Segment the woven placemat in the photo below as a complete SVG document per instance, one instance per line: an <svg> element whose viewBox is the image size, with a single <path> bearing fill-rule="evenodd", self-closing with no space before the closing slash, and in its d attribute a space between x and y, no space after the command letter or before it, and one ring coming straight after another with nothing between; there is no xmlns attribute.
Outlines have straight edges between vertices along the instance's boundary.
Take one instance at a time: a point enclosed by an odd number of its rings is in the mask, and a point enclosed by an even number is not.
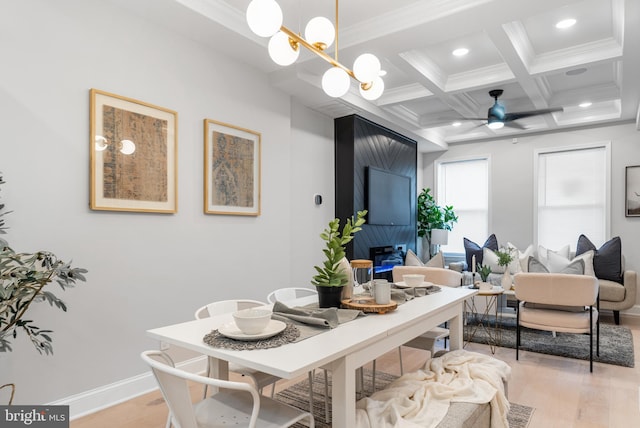
<svg viewBox="0 0 640 428"><path fill-rule="evenodd" d="M300 329L288 322L286 328L280 333L272 337L253 341L246 341L229 338L223 335L216 329L204 336L203 341L207 344L213 347L237 350L244 350L265 349L272 348L296 341L300 335Z"/></svg>

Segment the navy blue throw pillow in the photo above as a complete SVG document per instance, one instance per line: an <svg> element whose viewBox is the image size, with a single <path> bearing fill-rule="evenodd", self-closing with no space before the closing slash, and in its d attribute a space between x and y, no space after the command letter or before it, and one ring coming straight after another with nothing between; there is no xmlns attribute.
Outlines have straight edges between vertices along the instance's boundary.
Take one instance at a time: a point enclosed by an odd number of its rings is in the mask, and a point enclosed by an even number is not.
<svg viewBox="0 0 640 428"><path fill-rule="evenodd" d="M482 265L483 257L483 248L487 248L497 252L498 248L498 243L495 234L491 234L484 243L482 247L467 238L463 238L463 240L466 256L467 270L472 272L472 259L474 254L476 257L476 265L478 264Z"/></svg>
<svg viewBox="0 0 640 428"><path fill-rule="evenodd" d="M576 250L576 256L584 253L590 250L594 250L594 257L593 262L595 274L598 279L611 280L619 283L623 283L621 265L622 258L621 251L621 241L620 237L615 237L606 242L597 250L595 246L585 235L581 234L578 240Z"/></svg>

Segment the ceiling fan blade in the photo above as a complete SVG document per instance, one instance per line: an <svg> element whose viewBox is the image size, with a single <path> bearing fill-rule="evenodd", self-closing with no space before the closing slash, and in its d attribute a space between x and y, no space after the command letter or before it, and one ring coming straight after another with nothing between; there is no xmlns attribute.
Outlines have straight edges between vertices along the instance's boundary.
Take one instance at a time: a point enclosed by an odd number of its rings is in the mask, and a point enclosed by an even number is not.
<svg viewBox="0 0 640 428"><path fill-rule="evenodd" d="M506 127L514 128L522 130L526 130L527 128L524 126L516 122L512 121L508 122L505 122L504 125Z"/></svg>
<svg viewBox="0 0 640 428"><path fill-rule="evenodd" d="M563 111L563 107L558 107L556 108L551 108L527 111L508 113L505 114L504 121L507 122L523 118L550 113Z"/></svg>

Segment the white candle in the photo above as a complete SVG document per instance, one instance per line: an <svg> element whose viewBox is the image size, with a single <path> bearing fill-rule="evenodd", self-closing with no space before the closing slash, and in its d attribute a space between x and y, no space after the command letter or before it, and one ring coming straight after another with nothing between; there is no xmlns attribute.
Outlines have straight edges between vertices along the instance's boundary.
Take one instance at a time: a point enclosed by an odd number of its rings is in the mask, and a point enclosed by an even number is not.
<svg viewBox="0 0 640 428"><path fill-rule="evenodd" d="M476 273L476 257L474 254L472 257L472 273Z"/></svg>

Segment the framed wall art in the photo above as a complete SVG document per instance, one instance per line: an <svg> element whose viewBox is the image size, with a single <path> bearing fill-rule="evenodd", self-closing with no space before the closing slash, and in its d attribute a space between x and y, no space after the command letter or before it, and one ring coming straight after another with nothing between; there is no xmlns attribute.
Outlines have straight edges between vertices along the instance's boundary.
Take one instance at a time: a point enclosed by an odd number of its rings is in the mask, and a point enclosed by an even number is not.
<svg viewBox="0 0 640 428"><path fill-rule="evenodd" d="M250 130L209 119L204 119L204 212L208 214L218 214L256 216L260 215L261 199L261 167L260 163L261 153L261 134Z"/></svg>
<svg viewBox="0 0 640 428"><path fill-rule="evenodd" d="M90 209L97 210L172 213L177 212L177 112L147 103L94 89L90 90L91 101L90 126L91 161Z"/></svg>
<svg viewBox="0 0 640 428"><path fill-rule="evenodd" d="M640 165L636 166L627 166L625 173L625 216L630 217L640 216Z"/></svg>

